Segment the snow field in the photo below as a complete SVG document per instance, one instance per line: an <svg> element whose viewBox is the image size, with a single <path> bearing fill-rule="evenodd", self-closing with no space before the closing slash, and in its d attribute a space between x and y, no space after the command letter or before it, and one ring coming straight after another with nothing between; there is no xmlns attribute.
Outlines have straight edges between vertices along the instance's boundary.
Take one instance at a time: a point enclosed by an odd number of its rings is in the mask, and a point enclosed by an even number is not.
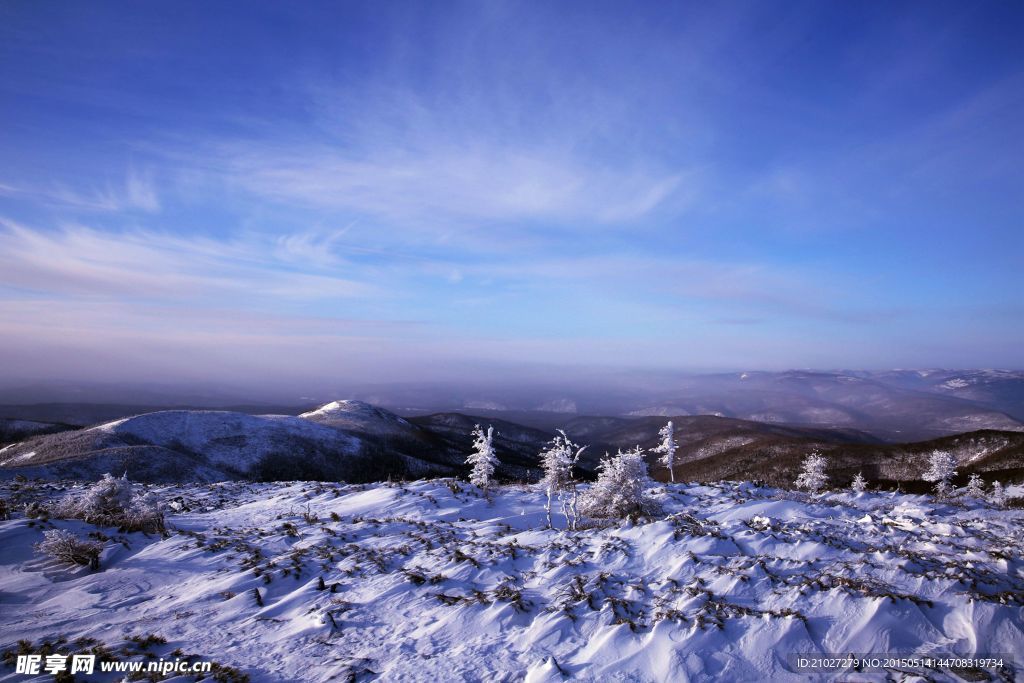
<svg viewBox="0 0 1024 683"><path fill-rule="evenodd" d="M386 680L566 680L814 680L791 667L792 653L1024 653L1024 512L936 503L927 497L892 494L828 494L812 497L737 483L662 486L653 491L663 513L655 520L594 525L576 531L544 529L544 492L536 487L496 486L487 496L464 482L436 480L400 484L240 483L146 487L169 502L169 537L122 534L76 521L15 518L0 522L0 650L12 650L18 640L91 637L112 648L152 633L167 641L150 649L161 657L178 648L239 668L255 681ZM46 528L106 536L100 572L62 566L32 551ZM0 487L0 496L18 504L52 501L68 493L61 486L8 483ZM858 674L857 680L886 680L911 674L892 671ZM1 667L0 680L27 680ZM958 680L949 673L930 673L935 680Z"/></svg>

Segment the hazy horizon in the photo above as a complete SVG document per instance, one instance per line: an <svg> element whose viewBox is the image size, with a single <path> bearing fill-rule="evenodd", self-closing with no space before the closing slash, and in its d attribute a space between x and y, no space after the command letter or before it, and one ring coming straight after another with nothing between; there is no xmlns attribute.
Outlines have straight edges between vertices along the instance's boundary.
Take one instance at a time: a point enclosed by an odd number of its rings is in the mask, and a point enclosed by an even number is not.
<svg viewBox="0 0 1024 683"><path fill-rule="evenodd" d="M1024 49L1019 39L1024 6L998 3L631 5L611 3L253 4L100 2L87 4L7 3L0 11L0 229L0 360L5 387L48 381L154 383L292 392L368 383L593 382L633 374L632 383L664 374L802 368L1024 368L1024 163Z"/></svg>
<svg viewBox="0 0 1024 683"><path fill-rule="evenodd" d="M1003 368L891 368L887 369L795 368L777 371L750 368L695 372L639 369L563 369L537 366L512 378L500 367L472 378L392 381L363 381L341 378L300 381L291 378L273 382L257 376L246 381L113 381L107 378L90 382L65 379L23 381L0 377L0 405L28 407L35 404L110 405L137 406L156 409L162 407L220 408L268 406L277 409L305 409L338 400L356 400L400 410L455 410L481 414L530 411L622 415L636 409L665 405L690 406L679 414L690 414L689 408L698 407L698 413L715 414L730 404L754 397L780 408L792 398L848 410L866 399L877 403L884 393L907 390L905 399L912 402L928 396L964 405L985 406L1023 417L1017 406L1020 386L1024 386L1024 370ZM858 378L864 382L841 389L848 378ZM875 396L858 393L872 386ZM570 402L570 409L557 405L560 401Z"/></svg>

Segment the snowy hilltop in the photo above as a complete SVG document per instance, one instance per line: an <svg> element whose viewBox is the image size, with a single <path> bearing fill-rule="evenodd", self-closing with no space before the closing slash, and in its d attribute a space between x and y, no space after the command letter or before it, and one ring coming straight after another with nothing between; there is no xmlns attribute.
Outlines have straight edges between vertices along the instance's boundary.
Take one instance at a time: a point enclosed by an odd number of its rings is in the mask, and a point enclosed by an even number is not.
<svg viewBox="0 0 1024 683"><path fill-rule="evenodd" d="M354 400L338 400L297 416L283 415L251 415L228 411L200 410L164 410L132 416L77 430L43 425L38 433L10 428L0 434L9 436L10 443L0 442L0 478L95 479L107 472L129 472L134 480L157 483L241 480L316 480L360 482L397 478L461 475L472 418L456 414L440 414L421 417L418 424L376 406ZM495 441L498 474L504 478L525 479L536 477L536 452L549 437L547 433L497 420L501 435Z"/></svg>
<svg viewBox="0 0 1024 683"><path fill-rule="evenodd" d="M103 647L130 658L198 656L215 659L223 680L282 681L371 680L789 681L834 680L833 675L798 669L795 656L856 653L1002 655L1003 665L958 673L975 681L1021 677L1024 636L1024 510L1003 510L969 497L938 503L933 497L892 493L795 493L741 483L655 485L629 519L597 518L592 490L629 471L629 452L621 464L599 484L579 486L581 520L571 531L557 508L547 529L545 487L493 485L486 491L455 479L360 485L319 483L136 485L133 498L118 479L94 486L83 504L83 484L6 482L0 488L8 520L0 522L0 601L17 607L0 610L0 648L9 664L19 652L73 653ZM856 674L857 681L958 680L952 672L894 664ZM74 536L95 554L94 568L62 561L50 545ZM124 531L84 512L120 503L135 511ZM164 506L163 532L151 516L156 504ZM5 664L0 680L26 680Z"/></svg>

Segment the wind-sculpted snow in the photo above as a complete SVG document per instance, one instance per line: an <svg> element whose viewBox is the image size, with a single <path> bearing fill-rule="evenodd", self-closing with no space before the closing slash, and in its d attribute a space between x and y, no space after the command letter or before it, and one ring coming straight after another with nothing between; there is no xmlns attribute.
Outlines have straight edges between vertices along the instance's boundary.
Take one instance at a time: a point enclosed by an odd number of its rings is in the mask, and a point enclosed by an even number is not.
<svg viewBox="0 0 1024 683"><path fill-rule="evenodd" d="M438 480L401 484L343 485L310 483L149 486L169 504L167 538L100 529L104 545L98 571L65 568L32 552L47 528L67 529L83 537L97 529L79 521L28 519L18 513L0 525L0 650L37 648L43 640L63 638L72 652L81 637L111 648L145 642L157 657L180 649L247 672L254 681L394 680L801 681L816 678L794 670L790 657L797 653L1018 654L1024 651L1024 511L934 504L928 497L893 494L828 494L815 498L744 484L674 485L653 490L662 513L654 520L596 525L576 531L544 529L543 492L536 488L498 486L486 498L469 484ZM59 485L5 483L0 492L12 510L30 503L49 504L67 493ZM915 680L908 669L857 673L857 681ZM1024 660L987 673L1014 681ZM8 667L0 670L0 680L19 680ZM947 672L932 672L932 680L956 680Z"/></svg>

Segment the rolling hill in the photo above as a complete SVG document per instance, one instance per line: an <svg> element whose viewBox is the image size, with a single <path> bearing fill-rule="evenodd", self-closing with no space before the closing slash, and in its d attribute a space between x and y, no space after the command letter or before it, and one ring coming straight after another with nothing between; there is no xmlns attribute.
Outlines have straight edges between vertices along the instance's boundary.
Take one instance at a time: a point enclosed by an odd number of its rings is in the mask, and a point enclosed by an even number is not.
<svg viewBox="0 0 1024 683"><path fill-rule="evenodd" d="M272 479L288 470L309 475L356 476L362 453L360 440L353 435L291 416L254 416L224 411L187 411L174 410L149 413L102 424L89 428L35 437L0 449L0 468L30 476L81 478L94 478L105 472L127 471L133 478L144 481L213 481L231 479Z"/></svg>
<svg viewBox="0 0 1024 683"><path fill-rule="evenodd" d="M133 479L144 481L296 480L305 479L360 481L462 474L471 441L469 434L475 419L460 415L421 417L418 425L383 409L358 401L335 401L299 416L255 415L226 411L165 410L142 414L86 428L51 434L33 435L0 449L0 476L95 479L105 472L128 472ZM523 480L537 478L536 453L550 434L502 422L496 444L500 464L496 473L503 479Z"/></svg>
<svg viewBox="0 0 1024 683"><path fill-rule="evenodd" d="M921 475L929 467L929 456L936 450L947 450L957 459L959 476L952 483L963 486L971 473L978 473L985 481L1024 482L1024 433L989 430L981 430L962 434L903 444L830 443L819 440L785 440L729 445L711 454L687 458L676 470L677 479L700 481L733 480L761 481L775 486L790 487L800 470L803 459L812 449L829 458L829 476L833 486L846 487L860 471L874 487L892 488L898 485L904 490L916 492L931 491L932 484L921 481ZM661 479L668 478L662 467L656 466L653 474Z"/></svg>
<svg viewBox="0 0 1024 683"><path fill-rule="evenodd" d="M313 480L367 481L465 475L474 424L495 426L495 445L500 463L495 475L503 481L536 481L540 475L539 454L555 432L497 419L446 412L406 418L363 401L334 401L298 416L248 414L226 411L159 410L86 428L34 435L0 449L0 477L24 477L95 479L105 472L128 472L132 479L151 482ZM961 478L974 471L989 479L1020 480L1024 471L1024 432L984 430L897 445L858 430L786 425L714 416L672 415L680 448L676 456L676 479L693 481L758 480L776 486L790 486L805 456L815 450L829 457L832 482L845 486L859 470L875 485L914 484L926 468L929 454L938 448L952 451L960 464ZM562 416L561 425L572 440L588 446L577 472L582 479L592 478L603 453L639 446L649 450L656 446L666 417ZM648 458L654 478L665 481L669 474L652 453Z"/></svg>

